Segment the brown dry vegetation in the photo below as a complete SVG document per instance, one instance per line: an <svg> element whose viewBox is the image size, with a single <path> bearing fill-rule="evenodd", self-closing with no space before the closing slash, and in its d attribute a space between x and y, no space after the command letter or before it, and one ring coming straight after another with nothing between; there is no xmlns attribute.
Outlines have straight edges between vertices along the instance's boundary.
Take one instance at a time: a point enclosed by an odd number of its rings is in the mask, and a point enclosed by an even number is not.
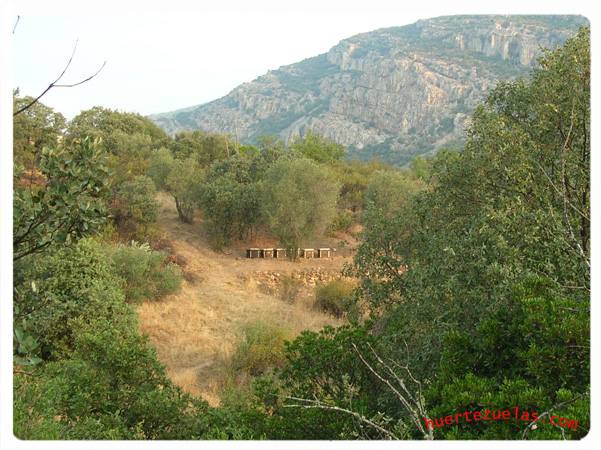
<svg viewBox="0 0 601 450"><path fill-rule="evenodd" d="M261 321L272 323L288 330L295 335L306 329L317 330L328 324L337 325L341 321L314 309L312 295L302 295L294 302L283 301L276 293L270 293L262 290L255 273L272 271L284 274L319 267L327 271L339 270L349 258L337 257L327 260L303 260L299 261L247 259L241 256L241 247L228 254L214 252L208 244L198 220L193 224L185 224L178 221L174 203L169 195L159 194L161 209L158 224L176 257L185 261L185 275L181 291L159 301L145 302L138 307L141 331L148 336L158 355L159 360L164 364L171 379L185 390L195 395L199 395L214 405L219 404L219 390L222 385L223 369L241 337L241 330L245 324Z"/></svg>

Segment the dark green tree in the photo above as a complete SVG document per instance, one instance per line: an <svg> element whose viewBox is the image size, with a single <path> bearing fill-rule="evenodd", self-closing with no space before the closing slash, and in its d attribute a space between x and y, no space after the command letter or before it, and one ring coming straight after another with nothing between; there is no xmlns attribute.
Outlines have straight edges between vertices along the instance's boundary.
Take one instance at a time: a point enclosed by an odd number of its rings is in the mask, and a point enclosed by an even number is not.
<svg viewBox="0 0 601 450"><path fill-rule="evenodd" d="M301 138L293 142L290 147L304 157L311 159L319 163L330 163L341 160L345 153L344 147L332 140L326 138L320 135L310 131Z"/></svg>
<svg viewBox="0 0 601 450"><path fill-rule="evenodd" d="M35 177L16 170L14 175L13 246L13 259L18 260L28 255L41 252L54 243L68 244L80 237L98 230L106 221L107 209L109 175L104 152L88 139L84 139L81 143L68 146L59 146L43 149L38 166L39 174Z"/></svg>
<svg viewBox="0 0 601 450"><path fill-rule="evenodd" d="M63 115L57 112L40 102L38 102L13 118L13 143L14 161L17 165L21 165L31 169L35 167L39 160L43 148L47 146L54 147L58 144L62 138L66 125L66 121ZM33 101L33 97L19 97L18 90L13 93L13 107L15 111L28 104Z"/></svg>
<svg viewBox="0 0 601 450"><path fill-rule="evenodd" d="M139 230L145 232L148 226L156 221L158 217L159 205L156 199L156 189L151 178L143 175L139 175L121 183L117 186L114 198L111 207L111 212L115 221L120 228L133 231Z"/></svg>
<svg viewBox="0 0 601 450"><path fill-rule="evenodd" d="M263 213L267 223L274 235L278 237L282 245L289 249L289 256L296 257L296 247L301 245L302 241L323 233L332 220L336 212L336 203L339 195L340 185L329 170L308 159L282 159L270 167L265 176L263 185L262 206Z"/></svg>

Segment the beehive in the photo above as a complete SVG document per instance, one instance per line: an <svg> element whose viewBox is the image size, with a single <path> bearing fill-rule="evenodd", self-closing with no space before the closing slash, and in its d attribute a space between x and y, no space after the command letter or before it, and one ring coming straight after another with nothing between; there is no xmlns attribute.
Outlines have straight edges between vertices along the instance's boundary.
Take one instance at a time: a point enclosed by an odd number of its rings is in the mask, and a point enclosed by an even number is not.
<svg viewBox="0 0 601 450"><path fill-rule="evenodd" d="M320 258L328 258L332 256L332 253L330 248L319 248L317 251L317 257Z"/></svg>
<svg viewBox="0 0 601 450"><path fill-rule="evenodd" d="M248 248L246 252L247 259L248 258L259 258L261 255L261 250L258 248Z"/></svg>
<svg viewBox="0 0 601 450"><path fill-rule="evenodd" d="M302 256L305 258L314 258L315 256L315 250L312 248L306 248L302 249Z"/></svg>

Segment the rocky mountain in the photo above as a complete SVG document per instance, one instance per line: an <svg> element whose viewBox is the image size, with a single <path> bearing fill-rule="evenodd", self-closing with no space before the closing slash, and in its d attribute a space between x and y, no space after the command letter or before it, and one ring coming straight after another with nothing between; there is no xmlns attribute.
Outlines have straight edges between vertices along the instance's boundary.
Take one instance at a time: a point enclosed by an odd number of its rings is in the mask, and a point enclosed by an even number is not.
<svg viewBox="0 0 601 450"><path fill-rule="evenodd" d="M199 129L211 132L230 133L242 142L253 142L262 135L277 135L287 141L311 129L347 146L349 156L365 160L376 157L389 162L402 165L418 154L430 153L443 146L451 146L461 141L466 121L476 105L499 80L511 79L528 74L543 48L555 48L589 22L582 16L448 16L424 20L405 26L382 29L347 38L325 53L275 70L237 87L227 95L212 102L149 117L169 133Z"/></svg>

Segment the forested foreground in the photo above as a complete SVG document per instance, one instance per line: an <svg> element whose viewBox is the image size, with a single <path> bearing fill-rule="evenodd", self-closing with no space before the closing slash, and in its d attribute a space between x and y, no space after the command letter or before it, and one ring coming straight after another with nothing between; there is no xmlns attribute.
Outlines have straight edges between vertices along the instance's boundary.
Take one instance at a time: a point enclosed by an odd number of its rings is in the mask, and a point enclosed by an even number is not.
<svg viewBox="0 0 601 450"><path fill-rule="evenodd" d="M529 79L500 83L474 113L463 149L416 160L407 169L344 160L345 148L312 133L288 145L266 136L257 146L242 146L227 136L188 131L171 137L139 115L93 107L67 122L62 115L39 102L14 118L14 433L21 439L581 439L589 430L590 290L590 62L588 29L584 28L560 49L546 52ZM217 408L184 392L170 381L146 337L140 335L135 305L159 299L179 290L183 274L177 258L166 249L156 222L159 213L158 190L173 196L181 222L200 221L216 250L259 234L270 235L292 250L311 238L343 232L359 222L363 227L360 246L346 274L359 280L354 289L334 284L323 288L323 298L335 298L345 325L302 334L280 348L282 361L270 365L270 349L250 339L242 354L266 363L255 371L249 358L249 379L244 384L229 386ZM15 110L30 102L15 93Z"/></svg>

